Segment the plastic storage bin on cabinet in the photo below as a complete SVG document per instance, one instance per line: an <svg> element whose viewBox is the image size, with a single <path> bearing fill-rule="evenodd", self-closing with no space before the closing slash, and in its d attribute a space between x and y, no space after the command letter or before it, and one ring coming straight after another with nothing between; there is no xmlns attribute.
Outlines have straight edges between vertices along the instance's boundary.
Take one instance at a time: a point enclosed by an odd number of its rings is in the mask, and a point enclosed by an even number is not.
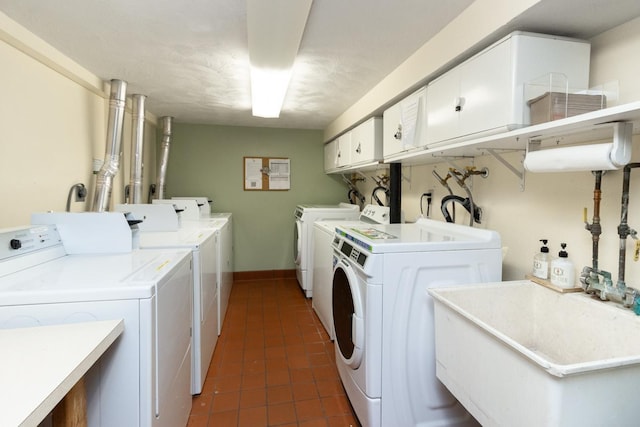
<svg viewBox="0 0 640 427"><path fill-rule="evenodd" d="M427 139L429 147L444 147L451 141L509 131L529 124L529 113L524 88L526 83L548 73L562 73L567 77L570 87L587 89L589 82L590 45L585 41L532 33L515 32L497 42L430 83L428 89L427 115L429 124Z"/></svg>

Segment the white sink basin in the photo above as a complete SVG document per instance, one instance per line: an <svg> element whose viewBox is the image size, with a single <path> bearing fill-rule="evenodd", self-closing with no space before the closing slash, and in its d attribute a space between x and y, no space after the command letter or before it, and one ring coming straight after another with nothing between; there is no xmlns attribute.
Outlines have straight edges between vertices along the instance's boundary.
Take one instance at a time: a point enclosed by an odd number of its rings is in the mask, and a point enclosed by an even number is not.
<svg viewBox="0 0 640 427"><path fill-rule="evenodd" d="M436 375L483 426L559 426L640 426L640 413L635 409L640 390L640 318L630 310L608 303L597 301L582 293L560 294L529 281L517 281L428 290L434 299L435 309Z"/></svg>

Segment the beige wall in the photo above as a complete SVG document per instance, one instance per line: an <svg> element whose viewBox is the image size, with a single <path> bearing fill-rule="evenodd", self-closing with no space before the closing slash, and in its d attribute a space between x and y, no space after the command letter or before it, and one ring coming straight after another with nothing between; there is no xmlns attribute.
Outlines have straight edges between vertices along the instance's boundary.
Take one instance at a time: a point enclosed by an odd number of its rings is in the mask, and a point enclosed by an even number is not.
<svg viewBox="0 0 640 427"><path fill-rule="evenodd" d="M486 166L489 170L489 178L473 178L473 194L475 202L483 208L484 214L481 226L499 231L507 251L504 263L504 279L520 279L530 270L533 256L540 248L539 239L550 239L551 252L556 256L562 242L568 243L568 251L579 271L583 266L591 265L591 234L584 229L582 209L588 207L588 221L592 222L594 177L588 172L543 174L525 173L525 191L520 191L520 180L496 160L489 156L483 156L471 161L455 161L458 167L473 165L480 169ZM640 50L640 17L626 24L600 35L592 40L591 87L618 80L620 91L620 104L640 100L640 82L635 71L640 63L637 54ZM617 226L620 221L622 171L607 172L603 178L601 215L603 231L600 249L600 268L612 272L615 281L618 277L618 245ZM442 164L403 167L402 206L407 220L415 220L420 214L420 195L429 190L436 191L431 211L433 219L444 220L440 208L441 198L449 193L432 175L434 168L443 177L447 172L449 164ZM640 168L632 171L629 217L629 226L640 231ZM632 286L640 286L640 263L632 261L633 253L627 253L626 282ZM513 165L521 167L522 153L512 153L504 156ZM635 135L633 161L640 161L640 137ZM368 199L375 184L369 179L362 188ZM464 191L457 184L449 183L456 194L466 197ZM468 216L458 217L457 223L468 224ZM633 251L634 243L628 238L626 251Z"/></svg>
<svg viewBox="0 0 640 427"><path fill-rule="evenodd" d="M84 183L90 191L86 202L72 203L72 211L83 211L89 209L94 184L93 159L104 159L108 105L102 81L0 13L0 109L0 199L3 207L0 211L0 228L29 224L31 212L49 210L64 211L70 187L77 183ZM122 202L124 185L128 182L131 133L131 118L129 107L125 119L123 150L124 156L119 174L114 181L112 201ZM145 189L155 178L155 161L156 119L150 114L145 129Z"/></svg>

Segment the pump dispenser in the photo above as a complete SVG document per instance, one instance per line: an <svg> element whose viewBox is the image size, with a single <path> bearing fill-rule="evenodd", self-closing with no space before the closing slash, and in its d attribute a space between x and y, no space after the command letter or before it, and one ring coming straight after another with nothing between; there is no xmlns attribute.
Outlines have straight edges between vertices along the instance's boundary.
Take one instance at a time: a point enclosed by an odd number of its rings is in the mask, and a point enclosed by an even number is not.
<svg viewBox="0 0 640 427"><path fill-rule="evenodd" d="M533 276L537 277L541 279L549 279L549 274L551 259L547 245L548 239L541 239L540 241L544 245L540 248L540 252L535 255L533 261L533 268L532 272Z"/></svg>
<svg viewBox="0 0 640 427"><path fill-rule="evenodd" d="M573 262L568 258L568 254L566 251L566 243L561 243L561 250L558 254L558 258L554 259L551 264L551 283L556 286L563 288L571 288L575 287L575 270Z"/></svg>

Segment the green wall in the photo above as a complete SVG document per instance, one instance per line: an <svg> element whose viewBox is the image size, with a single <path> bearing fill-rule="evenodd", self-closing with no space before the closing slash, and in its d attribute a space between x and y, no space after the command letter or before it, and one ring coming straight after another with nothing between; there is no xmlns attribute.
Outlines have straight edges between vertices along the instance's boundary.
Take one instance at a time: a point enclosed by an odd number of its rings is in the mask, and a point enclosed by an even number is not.
<svg viewBox="0 0 640 427"><path fill-rule="evenodd" d="M339 177L325 175L323 168L323 154L322 131L181 124L177 123L173 127L166 181L166 195L171 196L206 196L213 200L213 211L233 213L234 271L255 271L293 269L293 213L296 205L303 203L332 204L347 200L347 190ZM287 191L243 191L243 159L245 157L285 157L291 160L291 189Z"/></svg>

